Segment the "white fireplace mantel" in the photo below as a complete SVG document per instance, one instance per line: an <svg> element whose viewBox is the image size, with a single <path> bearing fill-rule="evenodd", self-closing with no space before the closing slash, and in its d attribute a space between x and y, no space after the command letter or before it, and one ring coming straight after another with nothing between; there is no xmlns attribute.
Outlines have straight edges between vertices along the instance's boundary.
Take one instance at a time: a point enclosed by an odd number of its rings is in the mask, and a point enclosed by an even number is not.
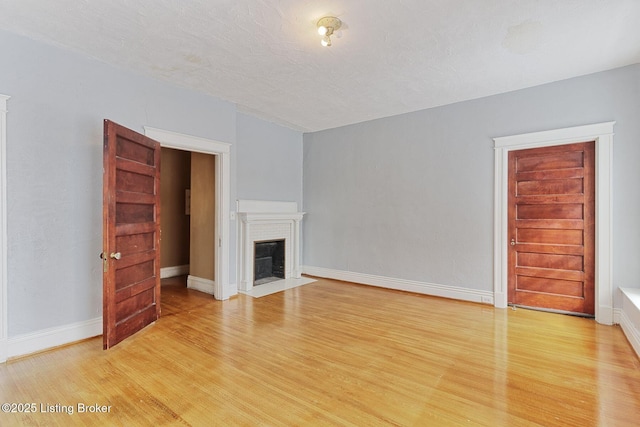
<svg viewBox="0 0 640 427"><path fill-rule="evenodd" d="M304 216L304 212L298 212L297 202L258 201L254 200L237 200L237 215L239 222L239 257L240 263L239 290L245 292L251 291L254 284L254 248L255 242L275 240L285 240L285 278L301 278L300 257L300 222Z"/></svg>

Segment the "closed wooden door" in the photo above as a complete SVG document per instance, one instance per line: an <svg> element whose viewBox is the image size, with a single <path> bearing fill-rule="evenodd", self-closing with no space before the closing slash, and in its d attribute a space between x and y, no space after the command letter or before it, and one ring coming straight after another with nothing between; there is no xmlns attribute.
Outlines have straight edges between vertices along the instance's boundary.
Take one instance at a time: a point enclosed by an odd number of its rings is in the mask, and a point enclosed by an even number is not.
<svg viewBox="0 0 640 427"><path fill-rule="evenodd" d="M103 346L106 350L158 319L160 310L160 143L105 119L104 130L103 237Z"/></svg>
<svg viewBox="0 0 640 427"><path fill-rule="evenodd" d="M574 144L514 151L509 153L508 240L509 252L508 279L508 300L511 304L590 315L594 315L595 187L594 179L595 165L595 142L587 142Z"/></svg>

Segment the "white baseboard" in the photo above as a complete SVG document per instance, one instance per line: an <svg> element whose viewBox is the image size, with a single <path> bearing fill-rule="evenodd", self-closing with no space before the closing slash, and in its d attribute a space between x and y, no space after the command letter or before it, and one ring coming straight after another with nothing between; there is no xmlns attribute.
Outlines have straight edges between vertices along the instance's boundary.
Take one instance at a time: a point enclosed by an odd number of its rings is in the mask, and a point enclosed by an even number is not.
<svg viewBox="0 0 640 427"><path fill-rule="evenodd" d="M229 297L230 297L234 296L238 294L238 286L235 284L228 284L227 287L227 292L224 294Z"/></svg>
<svg viewBox="0 0 640 427"><path fill-rule="evenodd" d="M166 278L180 276L189 274L189 265L182 265L178 266L166 267L160 269L161 279Z"/></svg>
<svg viewBox="0 0 640 427"><path fill-rule="evenodd" d="M640 358L640 289L620 289L622 296L622 308L616 308L614 311L614 321L620 325L626 337L638 356Z"/></svg>
<svg viewBox="0 0 640 427"><path fill-rule="evenodd" d="M307 266L303 266L303 273L313 276L328 278L362 284L392 289L424 294L434 296L454 299L489 304L494 305L494 297L492 292L430 283L365 274L346 271L329 269L321 267Z"/></svg>
<svg viewBox="0 0 640 427"><path fill-rule="evenodd" d="M215 285L215 281L207 279L201 278L195 276L189 275L187 279L187 288L196 290L213 295L214 295Z"/></svg>
<svg viewBox="0 0 640 427"><path fill-rule="evenodd" d="M638 356L640 358L640 331L636 328L634 326L629 318L626 314L622 309L616 309L615 308L618 320L616 323L620 324L622 330L633 348Z"/></svg>
<svg viewBox="0 0 640 427"><path fill-rule="evenodd" d="M597 314L595 320L599 323L604 325L608 325L610 326L616 323L615 320L615 310L612 306L599 305L596 309Z"/></svg>
<svg viewBox="0 0 640 427"><path fill-rule="evenodd" d="M2 363L6 362L7 358L8 348L8 343L6 338L2 338L4 339L0 339L0 363Z"/></svg>
<svg viewBox="0 0 640 427"><path fill-rule="evenodd" d="M43 330L14 337L7 340L7 353L6 358L22 356L93 337L102 335L103 329L103 325L102 316L88 321L80 322L58 327L50 328Z"/></svg>

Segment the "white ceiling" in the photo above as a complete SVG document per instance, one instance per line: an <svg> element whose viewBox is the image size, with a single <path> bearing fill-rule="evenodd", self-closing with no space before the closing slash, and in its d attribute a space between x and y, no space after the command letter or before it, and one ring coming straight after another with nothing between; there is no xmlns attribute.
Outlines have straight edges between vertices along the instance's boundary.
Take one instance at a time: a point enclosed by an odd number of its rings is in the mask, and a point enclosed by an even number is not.
<svg viewBox="0 0 640 427"><path fill-rule="evenodd" d="M0 0L0 28L71 49L110 64L218 97L237 104L239 110L301 131L315 131L519 89L640 62L640 0L203 0ZM333 37L333 47L323 48L316 30L316 20L326 15L338 16L345 24L341 33Z"/></svg>

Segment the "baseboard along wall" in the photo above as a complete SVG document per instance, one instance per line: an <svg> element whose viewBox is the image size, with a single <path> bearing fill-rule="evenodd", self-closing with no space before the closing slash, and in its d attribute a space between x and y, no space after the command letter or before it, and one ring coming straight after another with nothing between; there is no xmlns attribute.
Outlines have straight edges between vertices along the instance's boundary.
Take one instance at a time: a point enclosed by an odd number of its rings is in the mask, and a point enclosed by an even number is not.
<svg viewBox="0 0 640 427"><path fill-rule="evenodd" d="M417 293L434 296L467 301L489 304L494 305L494 299L492 291L483 291L445 285L417 281L380 276L311 266L303 266L303 273L313 276L345 281L361 284Z"/></svg>
<svg viewBox="0 0 640 427"><path fill-rule="evenodd" d="M214 295L215 285L215 281L194 276L190 275L187 278L187 288L196 290L213 295Z"/></svg>
<svg viewBox="0 0 640 427"><path fill-rule="evenodd" d="M189 265L182 265L178 266L164 267L160 270L161 279L189 274Z"/></svg>
<svg viewBox="0 0 640 427"><path fill-rule="evenodd" d="M63 345L90 338L102 335L103 331L103 320L101 316L90 320L46 329L10 338L7 341L7 359L26 355L46 350Z"/></svg>
<svg viewBox="0 0 640 427"><path fill-rule="evenodd" d="M640 289L627 288L623 289L621 287L620 291L622 295L622 308L618 308L614 310L614 322L620 325L625 335L638 356L640 358Z"/></svg>

